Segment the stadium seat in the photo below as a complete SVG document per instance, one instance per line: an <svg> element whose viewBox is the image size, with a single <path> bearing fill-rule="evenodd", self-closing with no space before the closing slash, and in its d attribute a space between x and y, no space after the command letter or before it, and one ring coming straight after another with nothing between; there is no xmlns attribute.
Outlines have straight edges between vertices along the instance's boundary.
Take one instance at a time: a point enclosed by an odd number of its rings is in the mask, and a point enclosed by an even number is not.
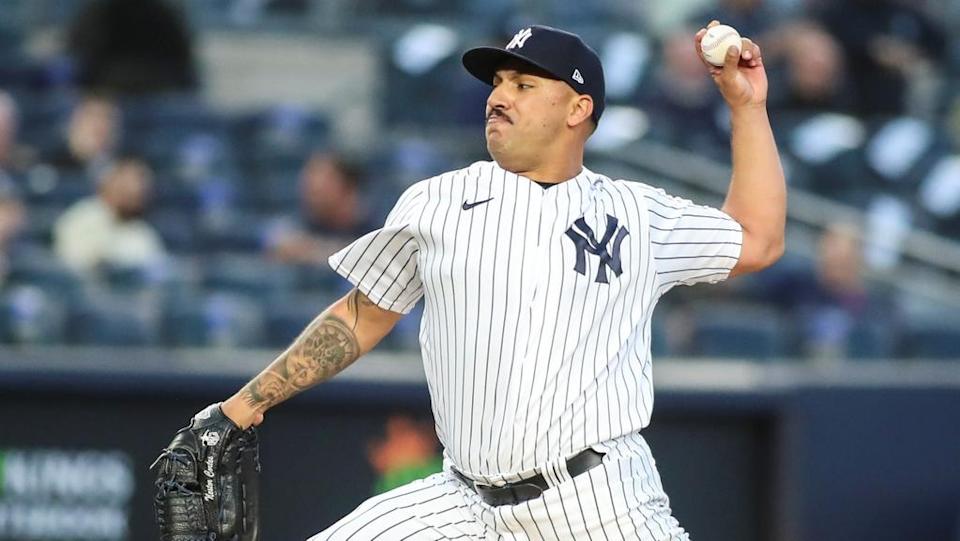
<svg viewBox="0 0 960 541"><path fill-rule="evenodd" d="M908 356L917 359L953 360L960 360L960 325L955 321L920 321L912 323L906 333L905 341Z"/></svg>
<svg viewBox="0 0 960 541"><path fill-rule="evenodd" d="M41 150L50 150L61 141L63 131L70 113L74 104L74 98L67 93L51 92L39 92L35 90L31 90L24 92L18 92L15 97L20 108L21 118L19 136L22 142Z"/></svg>
<svg viewBox="0 0 960 541"><path fill-rule="evenodd" d="M278 105L237 117L231 122L234 139L238 147L238 158L256 163L280 159L291 159L302 160L313 150L328 145L330 136L330 122L325 115L294 106Z"/></svg>
<svg viewBox="0 0 960 541"><path fill-rule="evenodd" d="M259 255L225 254L210 258L207 262L204 285L207 289L230 292L266 300L293 290L295 283L295 274L292 268L267 260Z"/></svg>
<svg viewBox="0 0 960 541"><path fill-rule="evenodd" d="M58 298L69 300L78 291L80 284L80 278L64 266L62 262L50 251L45 248L33 246L16 251L15 256L11 258L10 269L7 279L8 284L15 285L34 285L49 294L54 295Z"/></svg>
<svg viewBox="0 0 960 541"><path fill-rule="evenodd" d="M227 122L225 117L205 104L197 95L189 93L169 93L161 95L147 95L123 99L120 104L123 111L124 123L129 130L166 130L170 133L190 134L200 132L217 132L226 128Z"/></svg>
<svg viewBox="0 0 960 541"><path fill-rule="evenodd" d="M885 360L895 357L898 337L891 325L879 318L858 321L848 336L846 352L847 358L854 360Z"/></svg>
<svg viewBox="0 0 960 541"><path fill-rule="evenodd" d="M52 234L54 225L59 217L64 213L64 208L58 205L34 205L29 207L29 217L21 234L24 240L44 246L49 246L52 242Z"/></svg>
<svg viewBox="0 0 960 541"><path fill-rule="evenodd" d="M198 250L200 246L200 241L194 213L181 211L176 209L167 208L152 211L147 220L155 227L167 250L176 253L192 253Z"/></svg>
<svg viewBox="0 0 960 541"><path fill-rule="evenodd" d="M170 208L180 210L196 210L200 206L201 198L197 187L185 183L174 177L163 177L157 176L154 181L152 191L151 204L158 208Z"/></svg>
<svg viewBox="0 0 960 541"><path fill-rule="evenodd" d="M52 344L61 343L64 339L65 308L56 299L39 287L28 285L8 287L0 298L0 342L16 344Z"/></svg>
<svg viewBox="0 0 960 541"><path fill-rule="evenodd" d="M295 165L295 169L281 169L276 172L262 175L260 182L251 187L255 195L255 202L257 210L263 212L286 213L295 212L301 204L301 192L299 171L302 166L302 161L298 158Z"/></svg>
<svg viewBox="0 0 960 541"><path fill-rule="evenodd" d="M312 294L289 296L280 299L276 299L268 304L266 315L266 326L267 330L266 345L273 347L285 347L322 311L336 299L337 295L333 292L317 292Z"/></svg>
<svg viewBox="0 0 960 541"><path fill-rule="evenodd" d="M694 345L697 354L708 357L727 358L738 358L758 360L773 360L785 355L785 329L780 315L775 309L756 305L743 305L731 303L713 303L696 306L694 310Z"/></svg>
<svg viewBox="0 0 960 541"><path fill-rule="evenodd" d="M323 266L307 264L301 264L291 266L296 276L296 288L300 291L310 291L314 290L327 291L331 291L339 296L346 293L349 283L328 266Z"/></svg>
<svg viewBox="0 0 960 541"><path fill-rule="evenodd" d="M65 207L95 193L95 184L84 172L80 171L75 172L58 170L51 168L37 168L26 178L24 193L25 201L30 205L45 205Z"/></svg>
<svg viewBox="0 0 960 541"><path fill-rule="evenodd" d="M246 212L228 212L221 215L211 215L205 222L200 224L199 234L203 249L207 254L232 252L240 254L253 254L258 256L263 249L264 219L258 213Z"/></svg>
<svg viewBox="0 0 960 541"><path fill-rule="evenodd" d="M651 324L651 354L654 358L670 356L671 354L667 328L664 320L666 316L660 311L655 309Z"/></svg>
<svg viewBox="0 0 960 541"><path fill-rule="evenodd" d="M70 316L69 338L71 342L87 345L128 346L147 346L159 343L160 334L161 300L159 295L151 291L127 293L89 287L77 300L72 308Z"/></svg>
<svg viewBox="0 0 960 541"><path fill-rule="evenodd" d="M423 313L423 303L418 303L411 311L411 312L398 321L394 328L388 334L381 343L384 348L397 351L417 351L419 347L419 333L421 321Z"/></svg>
<svg viewBox="0 0 960 541"><path fill-rule="evenodd" d="M164 327L164 338L168 345L182 347L254 347L263 345L264 327L264 318L260 304L252 298L234 294L218 292L207 292L181 297L171 305L165 316Z"/></svg>

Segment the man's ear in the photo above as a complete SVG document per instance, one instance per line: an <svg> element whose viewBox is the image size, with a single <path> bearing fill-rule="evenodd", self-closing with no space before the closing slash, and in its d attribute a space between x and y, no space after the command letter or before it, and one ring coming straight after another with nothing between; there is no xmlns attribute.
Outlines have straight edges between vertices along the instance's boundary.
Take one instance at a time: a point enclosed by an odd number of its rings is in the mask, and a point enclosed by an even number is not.
<svg viewBox="0 0 960 541"><path fill-rule="evenodd" d="M584 94L579 94L572 100L567 122L570 127L575 127L590 120L593 112L593 100L591 96Z"/></svg>

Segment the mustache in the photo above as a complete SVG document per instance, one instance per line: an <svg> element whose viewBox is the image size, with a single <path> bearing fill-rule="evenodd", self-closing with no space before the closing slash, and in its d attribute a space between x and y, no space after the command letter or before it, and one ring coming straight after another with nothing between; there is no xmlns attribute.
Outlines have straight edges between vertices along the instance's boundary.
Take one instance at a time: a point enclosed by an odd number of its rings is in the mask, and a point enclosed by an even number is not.
<svg viewBox="0 0 960 541"><path fill-rule="evenodd" d="M488 121L492 118L497 117L501 118L509 123L513 123L511 118L499 108L494 108L487 112L486 117Z"/></svg>

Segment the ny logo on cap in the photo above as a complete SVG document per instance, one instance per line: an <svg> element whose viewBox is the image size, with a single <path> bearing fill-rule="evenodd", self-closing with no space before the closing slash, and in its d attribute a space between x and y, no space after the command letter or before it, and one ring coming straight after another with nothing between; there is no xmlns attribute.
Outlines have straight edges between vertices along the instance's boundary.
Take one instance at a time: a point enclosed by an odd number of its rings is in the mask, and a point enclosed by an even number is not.
<svg viewBox="0 0 960 541"><path fill-rule="evenodd" d="M516 33L506 47L506 49L522 48L527 40L532 36L532 32L531 28L526 28Z"/></svg>

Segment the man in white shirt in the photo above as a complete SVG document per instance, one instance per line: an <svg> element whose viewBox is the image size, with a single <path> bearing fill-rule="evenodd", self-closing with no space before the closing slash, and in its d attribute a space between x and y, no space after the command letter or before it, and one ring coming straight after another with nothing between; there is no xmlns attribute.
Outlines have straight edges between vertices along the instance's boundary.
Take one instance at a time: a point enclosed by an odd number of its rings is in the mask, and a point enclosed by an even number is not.
<svg viewBox="0 0 960 541"><path fill-rule="evenodd" d="M152 179L150 170L141 160L130 158L123 158L109 166L100 178L97 194L77 202L65 211L54 225L54 251L69 268L80 273L91 273L103 264L120 268L147 268L161 262L165 256L165 249L159 236L150 224L141 219L148 201Z"/></svg>

